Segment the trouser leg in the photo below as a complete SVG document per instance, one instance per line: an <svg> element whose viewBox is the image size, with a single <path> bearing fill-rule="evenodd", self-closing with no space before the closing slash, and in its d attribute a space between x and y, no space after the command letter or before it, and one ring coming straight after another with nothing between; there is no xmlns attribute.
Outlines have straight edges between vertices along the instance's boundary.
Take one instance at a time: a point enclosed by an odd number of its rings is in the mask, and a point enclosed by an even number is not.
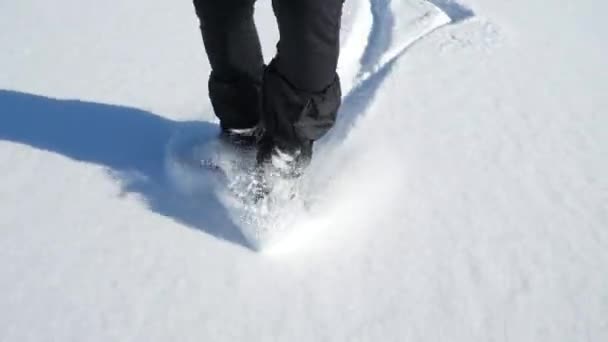
<svg viewBox="0 0 608 342"><path fill-rule="evenodd" d="M273 60L265 70L263 84L263 107L262 118L266 131L266 139L271 139L276 146L285 149L299 149L306 146L311 146L312 142L327 133L334 123L341 100L340 82L336 72L339 52L339 37L343 0L273 0L273 7L279 26L280 40L277 46L277 53Z"/></svg>
<svg viewBox="0 0 608 342"><path fill-rule="evenodd" d="M256 125L260 119L261 105L261 87L264 64L257 31L253 20L254 4L255 0L193 0L195 8L200 21L200 26L205 48L212 70L209 79L209 96L215 112L223 128L247 128Z"/></svg>

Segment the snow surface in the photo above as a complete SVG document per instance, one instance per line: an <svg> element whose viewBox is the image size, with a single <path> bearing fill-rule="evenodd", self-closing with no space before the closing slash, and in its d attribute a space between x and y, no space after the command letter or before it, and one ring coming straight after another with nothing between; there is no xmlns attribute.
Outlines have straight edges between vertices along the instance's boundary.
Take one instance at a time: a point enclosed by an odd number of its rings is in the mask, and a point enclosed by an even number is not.
<svg viewBox="0 0 608 342"><path fill-rule="evenodd" d="M594 0L566 1L431 0L346 0L340 72L344 81L344 103L337 128L320 142L306 182L317 197L313 214L298 223L278 254L254 252L213 195L190 197L178 193L164 168L166 145L178 130L192 130L211 135L216 126L206 94L207 65L191 3L165 0L112 0L103 2L22 0L0 2L0 309L0 341L604 341L608 340L608 104L607 3ZM267 60L272 56L277 35L268 0L259 0L257 19Z"/></svg>

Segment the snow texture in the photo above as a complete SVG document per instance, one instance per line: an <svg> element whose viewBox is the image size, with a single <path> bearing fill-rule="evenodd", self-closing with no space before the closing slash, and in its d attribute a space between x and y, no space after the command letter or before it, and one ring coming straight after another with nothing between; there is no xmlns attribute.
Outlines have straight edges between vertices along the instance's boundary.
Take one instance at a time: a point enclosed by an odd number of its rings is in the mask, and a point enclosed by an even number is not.
<svg viewBox="0 0 608 342"><path fill-rule="evenodd" d="M209 70L191 3L165 0L111 0L102 2L24 0L0 3L0 294L0 341L607 341L608 333L608 99L606 3L595 0L571 2L472 0L346 0L339 71L345 87L338 126L318 144L302 190L312 199L312 208L291 210L281 223L289 232L262 254L254 249L215 192L204 189L204 180L175 176L167 166L168 151L177 138L211 139L218 127L205 93ZM258 0L256 18L266 59L273 56L277 34L269 0Z"/></svg>

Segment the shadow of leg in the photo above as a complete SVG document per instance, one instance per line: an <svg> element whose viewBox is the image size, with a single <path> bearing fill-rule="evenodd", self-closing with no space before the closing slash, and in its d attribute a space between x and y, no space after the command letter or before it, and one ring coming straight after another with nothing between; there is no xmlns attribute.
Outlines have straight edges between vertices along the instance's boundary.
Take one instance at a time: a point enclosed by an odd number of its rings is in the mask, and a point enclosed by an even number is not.
<svg viewBox="0 0 608 342"><path fill-rule="evenodd" d="M73 100L61 100L13 91L0 90L0 139L63 155L74 160L103 166L121 183L123 193L136 193L142 196L150 209L158 214L169 217L190 227L201 230L215 237L245 246L245 240L212 193L198 199L182 196L169 183L164 170L165 148L174 131L186 128L199 130L202 135L211 137L218 129L217 125L204 122L176 122L146 111L128 107Z"/></svg>

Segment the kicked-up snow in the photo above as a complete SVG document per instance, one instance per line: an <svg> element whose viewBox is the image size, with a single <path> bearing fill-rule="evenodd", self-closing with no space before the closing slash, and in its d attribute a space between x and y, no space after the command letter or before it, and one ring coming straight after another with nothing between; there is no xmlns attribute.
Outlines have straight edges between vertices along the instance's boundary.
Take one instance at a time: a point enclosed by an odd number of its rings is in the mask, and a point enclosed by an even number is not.
<svg viewBox="0 0 608 342"><path fill-rule="evenodd" d="M282 224L289 231L263 253L257 252L222 200L193 174L171 166L171 146L182 138L210 139L218 130L206 94L207 64L191 3L163 0L100 2L23 0L0 4L0 294L0 341L171 341L605 341L608 336L608 121L606 115L608 82L605 3L593 0L554 4L545 1L447 0L346 0L340 66L344 95L338 126L318 143L313 163L301 183L311 205L289 211ZM257 20L266 59L272 58L277 35L269 0L258 0Z"/></svg>

